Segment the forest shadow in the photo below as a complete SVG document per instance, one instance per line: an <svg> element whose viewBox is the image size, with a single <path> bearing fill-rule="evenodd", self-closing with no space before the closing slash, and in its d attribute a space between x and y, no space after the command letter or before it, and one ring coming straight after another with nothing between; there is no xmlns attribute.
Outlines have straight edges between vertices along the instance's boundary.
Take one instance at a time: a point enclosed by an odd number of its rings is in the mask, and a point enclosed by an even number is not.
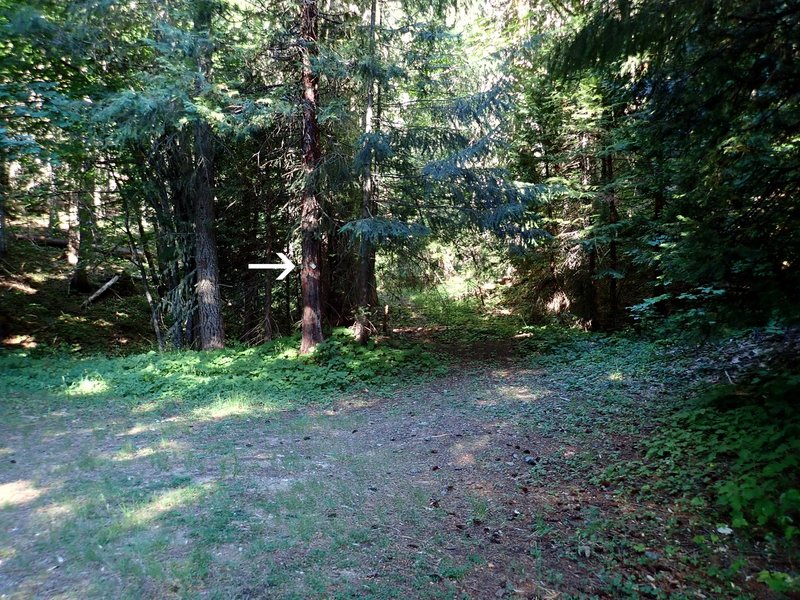
<svg viewBox="0 0 800 600"><path fill-rule="evenodd" d="M697 571L698 556L721 570L729 568L728 555L705 556L692 539L697 518L668 496L645 498L618 488L606 468L641 458L640 440L665 401L656 363L646 362L647 344L583 339L584 355L565 345L558 355L546 354L546 347L514 360L457 363L446 375L415 382L400 379L337 393L319 384L320 364L307 364L309 380L288 393L238 385L263 358L256 351L243 355L152 355L111 364L129 369L74 369L80 377L47 399L21 389L6 403L0 473L19 501L0 510L0 524L16 536L1 551L0 592L24 584L41 594L54 589L96 598L110 585L124 585L124 596L150 598L215 595L222 597L426 597L493 596L546 597L573 594L619 595L640 586L665 594L714 589L716 579ZM153 377L156 386L160 369L173 374L153 396L118 397L109 395ZM170 390L187 382L187 394L171 399ZM230 388L225 387L225 369L236 375ZM295 372L303 361L284 358ZM183 356L185 368L169 366Z"/></svg>
<svg viewBox="0 0 800 600"><path fill-rule="evenodd" d="M514 558L518 546L495 543L490 536L505 523L504 494L509 493L492 459L505 428L513 428L511 413L489 416L484 405L468 395L484 385L468 375L387 394L349 396L329 405L268 413L251 407L238 413L199 415L191 410L169 417L122 404L59 410L32 423L17 422L8 433L4 457L15 457L12 468L3 469L2 485L28 481L37 494L3 508L0 518L14 536L3 550L2 591L33 595L57 591L99 597L107 586L122 581L132 597L170 597L212 590L233 594L248 586L251 597L301 593L365 590L387 577L398 592L423 597L469 585L495 586L493 560L504 568L528 563L528 557ZM296 571L304 571L308 577L292 577Z"/></svg>
<svg viewBox="0 0 800 600"><path fill-rule="evenodd" d="M0 344L6 348L34 351L61 348L86 351L105 351L115 353L130 353L150 346L147 303L134 286L118 284L99 300L87 308L82 306L90 294L71 289L70 280L74 267L65 260L63 248L46 247L29 241L20 240L10 246L4 257L0 274L0 288L3 298L3 306L0 312ZM125 267L126 262L109 256L101 259L92 272L97 287ZM25 235L41 239L47 238L47 228L26 228Z"/></svg>

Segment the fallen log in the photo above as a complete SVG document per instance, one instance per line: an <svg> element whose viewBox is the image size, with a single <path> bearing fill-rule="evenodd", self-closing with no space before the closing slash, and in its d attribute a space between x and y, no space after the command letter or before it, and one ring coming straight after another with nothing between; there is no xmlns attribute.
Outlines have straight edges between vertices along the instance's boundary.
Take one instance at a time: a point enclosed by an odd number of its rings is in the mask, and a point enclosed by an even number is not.
<svg viewBox="0 0 800 600"><path fill-rule="evenodd" d="M100 296L120 279L120 275L115 275L87 299L81 306L81 308L87 308L90 303Z"/></svg>
<svg viewBox="0 0 800 600"><path fill-rule="evenodd" d="M32 236L18 233L13 235L16 240L28 241L37 245L51 247L62 248L66 248L68 243L65 239L54 238L40 235L36 236Z"/></svg>
<svg viewBox="0 0 800 600"><path fill-rule="evenodd" d="M13 236L15 240L27 241L40 246L60 248L66 248L69 242L65 239L56 238L40 235L34 235L34 236L16 233ZM119 257L128 258L134 255L129 248L115 246L107 252ZM94 247L95 251L103 253L107 251L102 247L96 244Z"/></svg>

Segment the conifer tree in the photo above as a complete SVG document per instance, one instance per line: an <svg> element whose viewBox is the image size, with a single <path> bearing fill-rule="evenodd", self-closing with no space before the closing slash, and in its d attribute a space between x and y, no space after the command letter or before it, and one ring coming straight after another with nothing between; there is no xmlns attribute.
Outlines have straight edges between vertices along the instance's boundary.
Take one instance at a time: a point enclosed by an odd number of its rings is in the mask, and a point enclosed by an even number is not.
<svg viewBox="0 0 800 600"><path fill-rule="evenodd" d="M318 75L312 59L317 56L318 26L318 12L316 0L300 0L301 10L300 35L302 63L302 154L303 182L301 200L301 226L302 248L301 271L302 309L302 337L300 349L301 354L309 353L323 339L322 324L322 255L321 228L322 210L317 185L317 170L321 156L319 125L317 120L318 88Z"/></svg>
<svg viewBox="0 0 800 600"><path fill-rule="evenodd" d="M195 119L193 128L195 159L195 169L193 175L194 226L195 240L196 289L198 305L198 319L199 345L204 350L224 347L224 330L221 306L218 256L215 232L215 199L214 170L215 154L213 133L208 123L203 118ZM215 4L215 0L196 0L194 19L195 45L195 55L197 62L197 74L196 93L201 96L204 88L210 84L212 73L212 43L210 35Z"/></svg>

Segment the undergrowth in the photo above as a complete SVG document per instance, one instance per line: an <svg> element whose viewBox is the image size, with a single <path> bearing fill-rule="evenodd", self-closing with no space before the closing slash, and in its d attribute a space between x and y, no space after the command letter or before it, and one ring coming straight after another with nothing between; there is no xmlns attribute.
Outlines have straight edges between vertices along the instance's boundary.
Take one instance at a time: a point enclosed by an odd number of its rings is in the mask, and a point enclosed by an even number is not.
<svg viewBox="0 0 800 600"><path fill-rule="evenodd" d="M544 370L541 377L567 401L560 424L560 435L592 436L595 431L635 440L634 455L607 453L607 466L595 470L589 481L602 488L615 487L622 496L634 496L640 501L662 503L690 516L696 552L716 565L718 548L725 546L732 555L727 567L708 566L708 574L723 582L730 580L754 552L768 556L769 570L762 570L756 577L776 593L800 593L800 582L796 576L800 517L800 413L797 409L800 381L795 364L770 348L783 346L760 332L736 332L698 346L674 336L665 340L641 335L606 335L546 327L525 327L521 347L530 365ZM556 468L543 462L536 468ZM568 364L569 377L562 376ZM549 373L559 374L557 381Z"/></svg>
<svg viewBox="0 0 800 600"><path fill-rule="evenodd" d="M394 323L401 326L418 326L440 328L435 337L446 343L462 343L508 340L521 331L525 324L517 315L503 308L500 296L495 293L487 293L482 296L471 293L455 295L443 285L435 288L419 291L409 291L405 297L405 303L397 306L394 310Z"/></svg>
<svg viewBox="0 0 800 600"><path fill-rule="evenodd" d="M90 294L73 291L69 283L73 267L61 258L62 250L42 247L25 242L19 242L10 246L9 251L0 262L0 334L0 342L11 348L25 349L35 355L56 352L130 354L145 351L153 347L149 307L137 284L125 276L99 300L86 307L81 306ZM99 285L107 281L114 275L130 271L130 267L121 258L108 257L93 270L93 280Z"/></svg>
<svg viewBox="0 0 800 600"><path fill-rule="evenodd" d="M800 417L791 399L800 392L800 377L788 375L770 377L756 390L731 385L717 386L694 399L689 406L670 417L654 437L645 442L647 450L645 461L657 479L652 488L680 494L692 492L700 484L709 486L716 504L729 515L734 528L754 527L776 532L791 540L799 535L800 515ZM702 497L694 497L695 504L703 504Z"/></svg>
<svg viewBox="0 0 800 600"><path fill-rule="evenodd" d="M96 403L111 399L136 403L143 401L163 411L175 406L195 406L222 400L251 404L268 404L276 406L292 406L327 400L332 393L369 386L384 386L411 378L419 379L444 372L443 360L415 345L397 340L363 346L353 343L347 331L338 330L309 356L298 356L296 338L282 338L258 347L228 349L210 352L178 351L162 353L151 352L123 357L81 357L62 355L34 358L23 351L0 353L0 398L23 398L28 410L31 402L44 402L50 407L66 404Z"/></svg>
<svg viewBox="0 0 800 600"><path fill-rule="evenodd" d="M591 363L616 366L621 377L635 369L639 383L650 377L652 384L664 383L672 386L663 406L650 406L657 427L641 437L639 459L619 461L605 469L593 482L615 482L621 492L633 494L646 501L678 501L712 532L707 540L705 534L695 537L700 546L731 534L741 541L766 542L767 553L789 557L798 555L800 535L800 414L797 409L797 400L800 396L800 376L790 371L778 372L768 369L755 369L736 383L716 384L702 383L692 369L697 350L676 355L676 349L660 343L640 343L622 338L577 338L559 348L534 358L540 365L567 360L580 372ZM759 579L776 592L800 593L800 582L791 572L797 568L790 559L781 570L761 572ZM714 354L715 345L711 345L702 351Z"/></svg>

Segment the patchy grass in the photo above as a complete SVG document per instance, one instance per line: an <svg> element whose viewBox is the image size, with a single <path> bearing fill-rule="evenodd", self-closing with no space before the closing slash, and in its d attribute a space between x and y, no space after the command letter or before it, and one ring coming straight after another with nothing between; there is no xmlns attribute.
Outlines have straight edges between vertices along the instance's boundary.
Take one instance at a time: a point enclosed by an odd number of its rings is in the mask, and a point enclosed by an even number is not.
<svg viewBox="0 0 800 600"><path fill-rule="evenodd" d="M794 546L736 526L728 534L724 506L694 505L686 499L715 488L699 477L688 496L654 488L659 457L646 452L670 422L685 428L678 411L696 392L695 357L686 350L647 340L528 328L510 354L451 361L451 369L443 374L441 358L411 344L385 342L366 350L334 338L311 357L301 358L292 351L295 341L278 341L268 348L107 358L40 358L11 354L0 359L0 532L0 593L9 597L232 598L512 598L670 597L759 598L790 590L796 570Z"/></svg>

